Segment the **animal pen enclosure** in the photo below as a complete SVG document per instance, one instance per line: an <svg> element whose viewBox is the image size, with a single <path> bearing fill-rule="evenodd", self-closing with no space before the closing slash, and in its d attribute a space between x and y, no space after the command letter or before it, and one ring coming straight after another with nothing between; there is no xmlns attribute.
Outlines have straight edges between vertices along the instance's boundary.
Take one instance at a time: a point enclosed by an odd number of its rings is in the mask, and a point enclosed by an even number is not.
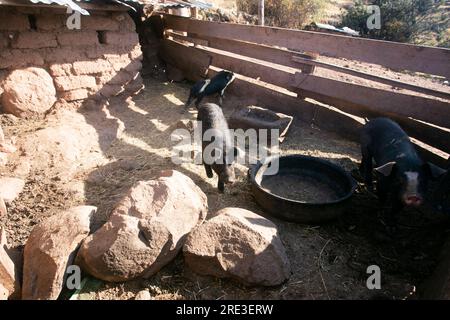
<svg viewBox="0 0 450 320"><path fill-rule="evenodd" d="M383 238L384 224L379 215L383 205L360 184L352 183L351 202L342 215L329 223L292 223L267 214L255 197L247 164L236 164L236 181L221 194L216 190L217 177L209 178L203 167L192 161L177 164L172 161L174 147L173 134L177 128L194 130L196 111L180 113L189 94L190 83L166 81L164 73L193 80L209 77L224 69L233 70L238 77L227 90L222 112L228 117L241 106L284 112L290 129L280 147L280 155L312 156L339 166L346 176L356 173L361 158L358 137L365 118L386 115L398 121L412 137L424 156L441 166L447 165L450 148L449 87L444 82L450 75L449 50L293 30L211 22L155 13L146 21L133 21L122 7L100 7L82 20L85 30L66 31L63 22L64 10L48 8L17 9L0 12L0 26L19 39L25 34L30 41L25 48L15 48L20 41L0 35L0 77L21 68L38 67L49 73L49 82L72 85L57 87L54 93L58 102L38 118L13 116L0 106L0 129L14 148L0 167L0 179L14 177L23 187L0 210L0 265L12 253L9 265L15 273L7 279L15 284L2 296L3 273L0 272L0 298L29 299L30 287L40 291L31 298L48 299L136 299L144 291L152 299L395 299L423 297L449 297L449 256L437 257L448 234L448 216L430 208L407 208L400 214L398 235L395 240ZM251 285L230 273L218 274L200 272L216 265L215 257L237 257L230 270L247 273L248 278L263 276L274 282ZM236 233L232 223L205 233L202 239L193 237L200 226L207 231L223 215L228 217L249 215L250 219ZM72 262L80 267L85 288L74 291L64 287L61 276ZM367 267L374 264L382 269L382 289L373 291L367 287ZM84 211L85 227L77 234L77 222L67 220L74 207ZM66 250L47 264L35 259L53 250ZM193 252L197 244L200 248L215 247L212 255L200 253L196 267ZM432 284L417 290L434 270L439 270ZM21 30L9 25L13 15L25 22ZM246 232L250 229L264 229L254 237ZM300 189L297 183L287 179L284 184ZM165 71L157 59L157 53L167 64ZM282 255L269 255L281 248L287 252ZM147 68L152 76L140 78ZM55 41L36 41L47 36ZM84 39L80 45L69 39ZM48 264L61 266L56 272ZM48 278L38 285L34 279Z"/></svg>
<svg viewBox="0 0 450 320"><path fill-rule="evenodd" d="M382 115L389 116L398 122L412 138L420 153L427 159L445 168L450 150L450 91L448 86L430 81L417 83L396 79L401 77L395 72L388 77L382 75L388 69L416 73L443 79L450 77L450 49L428 47L305 31L204 21L163 14L152 18L164 26L164 38L160 56L169 64L183 71L186 78L194 80L214 74L220 69L226 69L237 73L237 80L230 88L236 95L256 97L259 103L276 111L294 114L302 120L338 133L354 140L358 140L358 131L364 122L363 118L371 118ZM321 73L318 69L327 70Z"/></svg>

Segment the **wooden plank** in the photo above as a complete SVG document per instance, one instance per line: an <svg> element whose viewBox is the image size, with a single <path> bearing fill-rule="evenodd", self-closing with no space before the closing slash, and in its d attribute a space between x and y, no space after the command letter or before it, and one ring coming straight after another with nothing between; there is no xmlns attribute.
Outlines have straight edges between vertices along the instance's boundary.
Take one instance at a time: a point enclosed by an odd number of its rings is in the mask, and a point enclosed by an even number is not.
<svg viewBox="0 0 450 320"><path fill-rule="evenodd" d="M223 39L205 36L198 34L188 34L192 38L204 39L204 40L208 41L208 46L214 48L250 57L302 70L302 72L308 73L312 73L314 69L313 65L305 63L299 63L292 58L297 57L307 59L313 59L313 55L304 54L289 50L271 47L271 46L255 44L250 42L227 39Z"/></svg>
<svg viewBox="0 0 450 320"><path fill-rule="evenodd" d="M366 39L308 31L258 26L196 20L172 15L164 15L166 28L200 34L211 37L239 40L262 44L287 48L291 50L313 52L332 57L352 59L381 65L396 70L404 69L438 75L450 78L450 49L419 46L378 40Z"/></svg>
<svg viewBox="0 0 450 320"><path fill-rule="evenodd" d="M296 56L292 56L293 63L297 62L302 65L309 64L313 66L317 66L328 69L333 70L347 74L375 81L393 86L427 94L446 99L450 99L450 93L440 91L407 83L392 79L368 73L337 65L310 59Z"/></svg>
<svg viewBox="0 0 450 320"><path fill-rule="evenodd" d="M172 38L179 41L191 43L194 45L197 45L208 46L208 41L203 39L195 38L184 35L183 34L171 31L166 31L166 35L170 38L168 39Z"/></svg>
<svg viewBox="0 0 450 320"><path fill-rule="evenodd" d="M192 81L196 81L205 77L207 73L212 57L205 53L183 44L170 40L164 39L161 44L160 55L165 62L171 64L184 72L185 76Z"/></svg>
<svg viewBox="0 0 450 320"><path fill-rule="evenodd" d="M408 134L408 135L445 152L450 154L450 129L442 128L438 127L410 118L391 116L391 118L399 124Z"/></svg>
<svg viewBox="0 0 450 320"><path fill-rule="evenodd" d="M271 67L267 62L261 61L254 59L216 49L200 46L196 46L195 49L199 50L211 56L212 58L211 64L215 66L241 74L252 78L257 79L285 88L290 88L293 82L295 71L287 72L287 70L282 70Z"/></svg>
<svg viewBox="0 0 450 320"><path fill-rule="evenodd" d="M343 82L311 75L306 75L298 72L296 73L293 87L298 88L293 90L299 94L319 100L327 99L326 103L340 107L346 104L357 108L360 107L366 108L370 111L390 114L394 114L406 117L410 117L450 129L450 118L448 115L450 111L450 103L438 100L398 93L380 89L367 87L361 85Z"/></svg>

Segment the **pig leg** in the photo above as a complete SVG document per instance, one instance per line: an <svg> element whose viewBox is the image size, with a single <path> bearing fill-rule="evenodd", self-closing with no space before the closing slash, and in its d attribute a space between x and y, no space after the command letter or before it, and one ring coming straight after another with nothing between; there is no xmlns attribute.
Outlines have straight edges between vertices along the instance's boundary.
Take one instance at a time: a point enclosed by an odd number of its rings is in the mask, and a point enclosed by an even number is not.
<svg viewBox="0 0 450 320"><path fill-rule="evenodd" d="M193 93L191 91L188 99L186 103L185 104L186 108L189 107L192 102L192 101L194 97Z"/></svg>
<svg viewBox="0 0 450 320"><path fill-rule="evenodd" d="M200 95L197 97L196 104L195 103L197 110L201 102L204 97L203 93L202 95Z"/></svg>
<svg viewBox="0 0 450 320"><path fill-rule="evenodd" d="M373 188L373 181L372 170L373 172L372 156L367 148L363 147L362 148L362 158L360 168L360 172L363 177L364 181L364 182L369 189L370 190L374 189Z"/></svg>
<svg viewBox="0 0 450 320"><path fill-rule="evenodd" d="M225 188L224 182L222 182L219 178L218 185L218 189L222 194L224 191L224 186Z"/></svg>
<svg viewBox="0 0 450 320"><path fill-rule="evenodd" d="M219 104L222 108L224 95L224 90L222 90L219 95Z"/></svg>
<svg viewBox="0 0 450 320"><path fill-rule="evenodd" d="M204 164L205 169L207 177L209 178L213 178L213 173L210 165Z"/></svg>
<svg viewBox="0 0 450 320"><path fill-rule="evenodd" d="M386 223L386 228L387 232L391 235L395 234L397 230L398 220L398 213L402 210L404 206L400 200L396 198L394 198L396 193L391 190L387 190L385 183L379 183L377 186L379 198L382 204L382 215Z"/></svg>
<svg viewBox="0 0 450 320"><path fill-rule="evenodd" d="M192 101L195 97L195 95L191 92L187 101L185 104L185 105L181 112L182 114L186 112L189 108L190 104L191 106Z"/></svg>

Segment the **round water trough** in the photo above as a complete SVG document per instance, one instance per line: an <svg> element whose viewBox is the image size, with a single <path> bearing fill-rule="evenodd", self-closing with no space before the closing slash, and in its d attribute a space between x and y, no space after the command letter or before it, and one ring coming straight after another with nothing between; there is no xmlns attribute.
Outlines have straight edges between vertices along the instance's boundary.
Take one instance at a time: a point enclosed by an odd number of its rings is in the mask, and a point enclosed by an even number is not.
<svg viewBox="0 0 450 320"><path fill-rule="evenodd" d="M253 194L258 204L269 213L277 218L300 223L319 223L331 220L339 216L344 212L357 185L353 178L341 167L328 161L315 157L300 155L287 155L289 156L273 157L268 159L263 163L256 164L249 170L249 177L251 181ZM269 174L271 166L276 164L278 159L278 171L274 174Z"/></svg>

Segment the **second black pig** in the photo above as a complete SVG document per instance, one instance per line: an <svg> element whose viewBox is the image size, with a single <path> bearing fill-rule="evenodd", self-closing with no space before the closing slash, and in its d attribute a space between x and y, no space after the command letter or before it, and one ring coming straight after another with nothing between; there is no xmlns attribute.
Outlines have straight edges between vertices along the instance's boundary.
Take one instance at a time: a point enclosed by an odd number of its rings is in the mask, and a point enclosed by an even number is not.
<svg viewBox="0 0 450 320"><path fill-rule="evenodd" d="M395 214L405 206L420 206L424 201L428 183L430 179L435 178L445 173L444 170L430 163L424 162L419 156L414 146L408 136L397 123L387 118L377 118L370 121L362 128L361 141L362 160L360 170L368 187L372 188L372 181L373 159L376 166L375 170L378 174L377 181L377 191L379 198L385 207L390 207L390 213L389 217L391 226L395 228Z"/></svg>
<svg viewBox="0 0 450 320"><path fill-rule="evenodd" d="M235 179L233 164L234 159L237 155L237 150L234 146L232 137L226 120L221 108L217 104L207 103L200 106L198 113L197 120L201 122L202 130L202 161L209 179L213 177L213 170L218 176L218 190L223 193L225 184L233 183Z"/></svg>
<svg viewBox="0 0 450 320"><path fill-rule="evenodd" d="M215 94L219 94L219 104L222 105L222 101L224 96L225 90L228 86L234 80L234 76L233 72L225 71L220 71L217 75L210 79L202 80L196 82L194 86L191 88L189 97L185 105L187 109L195 98L196 100L195 104L197 109L202 100L205 96L209 96Z"/></svg>

